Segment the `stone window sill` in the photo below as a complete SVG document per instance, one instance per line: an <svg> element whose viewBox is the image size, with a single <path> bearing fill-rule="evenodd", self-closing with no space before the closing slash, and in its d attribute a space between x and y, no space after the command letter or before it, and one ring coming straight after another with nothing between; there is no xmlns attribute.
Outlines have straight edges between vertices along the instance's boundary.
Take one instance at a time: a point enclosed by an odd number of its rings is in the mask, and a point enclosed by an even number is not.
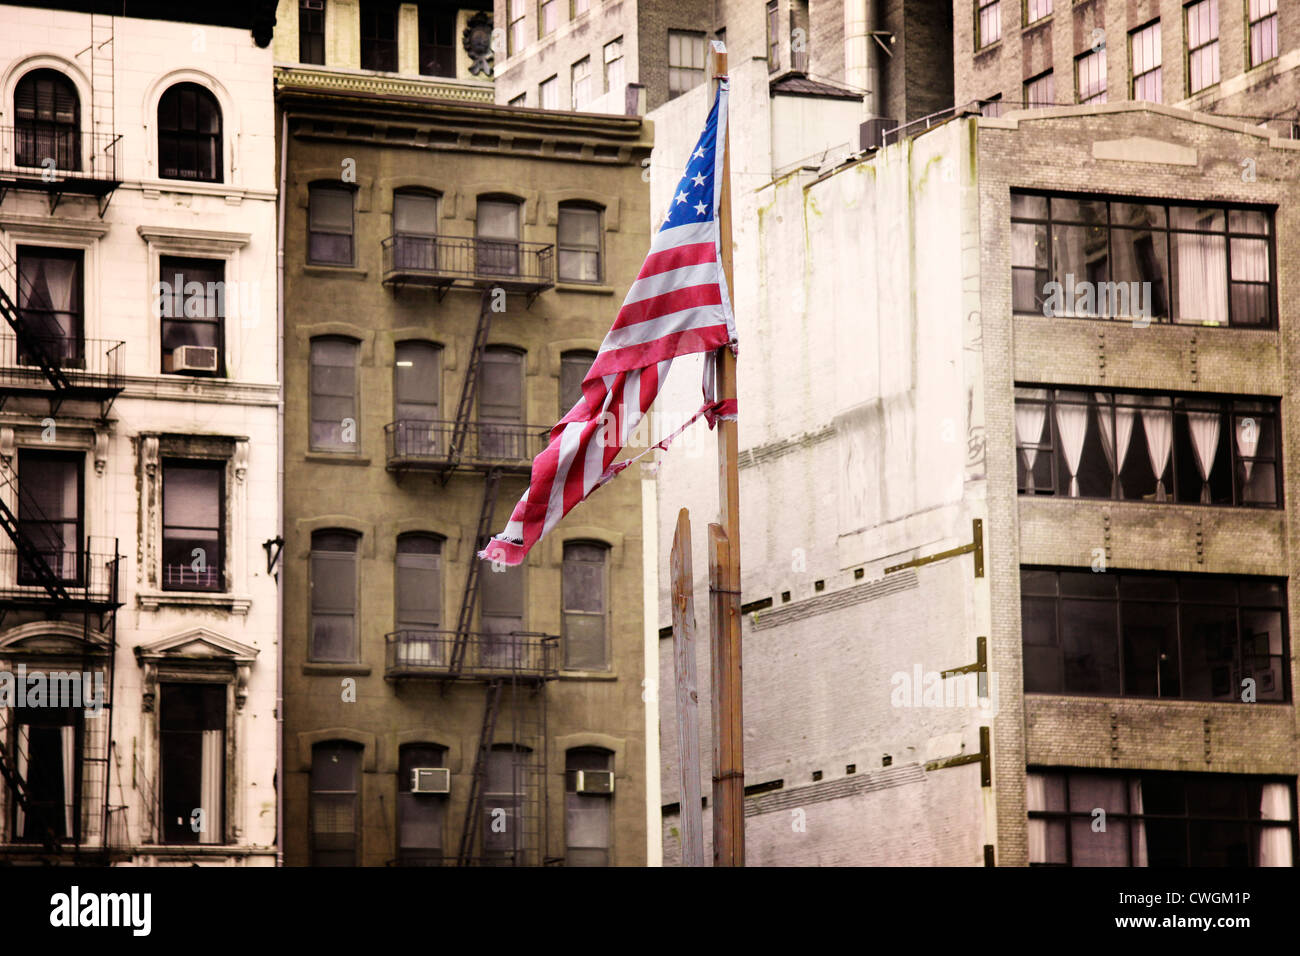
<svg viewBox="0 0 1300 956"><path fill-rule="evenodd" d="M371 667L361 662L307 662L302 664L302 671L303 675L330 676L369 676L372 671Z"/></svg>
<svg viewBox="0 0 1300 956"><path fill-rule="evenodd" d="M583 293L606 296L613 296L616 290L612 286L597 284L573 283L562 282L556 284L555 289L556 293Z"/></svg>
<svg viewBox="0 0 1300 956"><path fill-rule="evenodd" d="M155 611L162 607L189 607L223 609L235 614L246 615L251 607L251 597L224 593L172 591L142 591L137 593L137 603L142 610Z"/></svg>
<svg viewBox="0 0 1300 956"><path fill-rule="evenodd" d="M335 266L308 264L304 264L302 272L306 275L357 280L365 280L368 276L368 271L349 266Z"/></svg>
<svg viewBox="0 0 1300 956"><path fill-rule="evenodd" d="M617 673L610 671L594 671L561 669L558 674L558 680L583 680L612 682L618 679Z"/></svg>

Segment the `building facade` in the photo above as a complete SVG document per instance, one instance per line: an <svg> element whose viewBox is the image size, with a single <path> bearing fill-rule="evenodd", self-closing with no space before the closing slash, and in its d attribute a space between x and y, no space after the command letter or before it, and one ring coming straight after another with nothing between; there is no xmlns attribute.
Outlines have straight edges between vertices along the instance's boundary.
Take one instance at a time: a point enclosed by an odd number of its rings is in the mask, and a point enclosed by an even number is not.
<svg viewBox="0 0 1300 956"><path fill-rule="evenodd" d="M62 3L64 9L0 6L0 124L2 281L0 351L0 741L0 858L7 862L268 866L276 864L276 686L279 649L277 591L261 549L278 526L274 128L270 20L240 10L181 15L185 20L110 16Z"/></svg>
<svg viewBox="0 0 1300 956"><path fill-rule="evenodd" d="M644 483L630 473L572 513L518 569L494 568L474 556L489 535L504 527L551 426L580 394L580 383L644 255L650 215L640 169L650 150L650 126L637 118L570 116L492 106L488 80L384 75L329 62L306 73L292 61L276 67L285 161L286 468L286 520L284 545L286 861L289 865L643 865L647 859L647 776L658 767L646 742L656 716L645 700Z"/></svg>

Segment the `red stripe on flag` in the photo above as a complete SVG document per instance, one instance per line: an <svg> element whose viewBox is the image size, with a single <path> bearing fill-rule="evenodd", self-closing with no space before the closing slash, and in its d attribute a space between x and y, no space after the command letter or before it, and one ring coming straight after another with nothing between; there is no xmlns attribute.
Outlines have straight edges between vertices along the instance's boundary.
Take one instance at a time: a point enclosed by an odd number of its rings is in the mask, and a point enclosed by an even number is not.
<svg viewBox="0 0 1300 956"><path fill-rule="evenodd" d="M688 309L721 304L720 287L715 283L707 283L674 290L626 305L620 311L610 331L624 328Z"/></svg>
<svg viewBox="0 0 1300 956"><path fill-rule="evenodd" d="M587 376L588 382L593 376L600 377L616 373L628 368L643 367L694 352L709 351L727 345L730 338L725 322L716 325L685 330L655 339L649 342L606 351L599 354Z"/></svg>
<svg viewBox="0 0 1300 956"><path fill-rule="evenodd" d="M680 268L716 261L716 250L713 242L704 242L680 245L659 251L648 255L638 275L638 279L647 278Z"/></svg>

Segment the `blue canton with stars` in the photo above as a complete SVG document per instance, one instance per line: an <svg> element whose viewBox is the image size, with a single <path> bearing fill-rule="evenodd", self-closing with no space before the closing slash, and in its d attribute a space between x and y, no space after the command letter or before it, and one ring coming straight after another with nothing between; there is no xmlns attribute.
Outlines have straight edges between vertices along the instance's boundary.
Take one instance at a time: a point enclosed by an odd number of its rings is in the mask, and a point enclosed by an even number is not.
<svg viewBox="0 0 1300 956"><path fill-rule="evenodd" d="M685 172L677 187L660 231L683 225L708 221L713 218L714 192L715 153L717 147L718 121L720 97L716 95L704 130L688 162Z"/></svg>

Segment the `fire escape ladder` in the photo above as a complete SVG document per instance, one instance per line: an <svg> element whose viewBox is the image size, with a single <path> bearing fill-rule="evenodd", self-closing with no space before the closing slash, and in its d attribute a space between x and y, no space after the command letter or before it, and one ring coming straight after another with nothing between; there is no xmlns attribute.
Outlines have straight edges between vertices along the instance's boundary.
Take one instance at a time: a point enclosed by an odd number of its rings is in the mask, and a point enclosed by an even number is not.
<svg viewBox="0 0 1300 956"><path fill-rule="evenodd" d="M453 433L448 452L447 464L442 476L444 485L461 458L470 428L470 418L473 413L477 387L480 374L482 355L486 345L490 325L491 309L490 289L485 288L481 297L479 318L471 351L469 357L453 428Z"/></svg>
<svg viewBox="0 0 1300 956"><path fill-rule="evenodd" d="M14 543L19 557L19 566L30 570L52 599L60 601L69 601L70 597L63 583L50 567L44 556L22 532L17 517L0 496L0 525ZM12 471L0 486L0 492L9 487L16 488L18 500L39 515L39 509L23 496L21 489L14 481L14 474Z"/></svg>
<svg viewBox="0 0 1300 956"><path fill-rule="evenodd" d="M487 473L481 510L470 558L465 587L458 619L456 635L451 654L450 672L453 676L459 673L464 663L470 637L478 594L482 562L474 552L483 545L490 533L500 479L500 469L492 469Z"/></svg>
<svg viewBox="0 0 1300 956"><path fill-rule="evenodd" d="M27 355L38 364L43 374L60 397L71 388L71 384L64 373L58 361L51 356L42 341L31 334L18 308L5 290L0 287L0 313L13 330L19 347L19 355ZM15 277L16 282L20 281L16 267L11 259L5 254L0 260L0 272L11 271Z"/></svg>
<svg viewBox="0 0 1300 956"><path fill-rule="evenodd" d="M457 860L457 866L467 866L471 864L475 844L482 822L482 808L487 764L495 733L502 692L502 680L496 679L488 683L484 714L471 779L464 826L462 831Z"/></svg>

